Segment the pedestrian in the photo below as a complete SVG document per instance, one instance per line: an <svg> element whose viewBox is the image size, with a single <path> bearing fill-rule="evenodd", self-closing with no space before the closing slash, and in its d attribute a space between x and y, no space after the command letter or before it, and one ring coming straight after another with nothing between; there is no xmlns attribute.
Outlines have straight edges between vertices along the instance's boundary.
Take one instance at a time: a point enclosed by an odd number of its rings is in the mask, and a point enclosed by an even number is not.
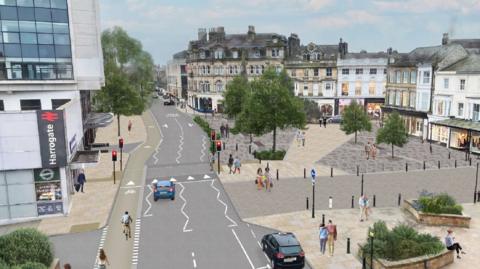
<svg viewBox="0 0 480 269"><path fill-rule="evenodd" d="M221 134L222 137L226 137L225 132L225 125L222 123L220 128Z"/></svg>
<svg viewBox="0 0 480 269"><path fill-rule="evenodd" d="M358 202L359 207L360 211L360 221L363 222L364 220L364 216L365 210L364 212L365 208L365 204L364 195L361 195Z"/></svg>
<svg viewBox="0 0 480 269"><path fill-rule="evenodd" d="M323 254L325 254L326 247L326 243L328 239L328 231L324 224L320 224L319 230L320 248L320 252Z"/></svg>
<svg viewBox="0 0 480 269"><path fill-rule="evenodd" d="M371 155L373 160L377 159L376 158L377 153L377 149L376 144L373 144L371 148Z"/></svg>
<svg viewBox="0 0 480 269"><path fill-rule="evenodd" d="M64 269L72 269L71 265L69 263L65 263L67 264L64 264Z"/></svg>
<svg viewBox="0 0 480 269"><path fill-rule="evenodd" d="M270 171L269 167L266 167L265 169L264 180L266 188L266 191L270 192L273 185L272 179L271 175L269 171Z"/></svg>
<svg viewBox="0 0 480 269"><path fill-rule="evenodd" d="M371 148L370 142L367 142L366 146L365 144L365 149L366 159L369 160Z"/></svg>
<svg viewBox="0 0 480 269"><path fill-rule="evenodd" d="M226 138L229 138L229 133L230 129L228 124L227 122L225 126Z"/></svg>
<svg viewBox="0 0 480 269"><path fill-rule="evenodd" d="M457 258L459 259L461 258L459 254L466 254L462 249L462 248L458 242L455 242L455 238L453 235L453 231L450 229L447 230L447 235L445 238L445 243L448 250L455 250L457 254Z"/></svg>
<svg viewBox="0 0 480 269"><path fill-rule="evenodd" d="M324 128L326 128L327 122L327 118L325 117L323 117L323 122Z"/></svg>
<svg viewBox="0 0 480 269"><path fill-rule="evenodd" d="M233 156L232 158L232 154L229 155L228 164L229 170L229 174L232 174L232 168L234 161Z"/></svg>
<svg viewBox="0 0 480 269"><path fill-rule="evenodd" d="M297 147L300 147L301 143L301 132L299 129L296 134Z"/></svg>
<svg viewBox="0 0 480 269"><path fill-rule="evenodd" d="M329 254L331 256L333 256L334 250L334 244L337 239L337 231L336 224L335 226L332 222L332 220L328 220L327 228L328 234L328 241L327 239Z"/></svg>
<svg viewBox="0 0 480 269"><path fill-rule="evenodd" d="M235 174L238 170L238 174L240 174L240 170L241 164L240 160L237 155L234 160L233 166L234 164L234 169L233 174Z"/></svg>
<svg viewBox="0 0 480 269"><path fill-rule="evenodd" d="M263 186L263 180L264 176L262 170L262 168L258 168L257 171L257 176L255 182L257 186L258 191L259 190L262 190Z"/></svg>
<svg viewBox="0 0 480 269"><path fill-rule="evenodd" d="M302 144L303 148L305 145L306 136L305 138L305 132L303 131L301 135Z"/></svg>
<svg viewBox="0 0 480 269"><path fill-rule="evenodd" d="M129 134L132 128L132 124L131 120L129 120L128 124L128 128L127 126L128 130Z"/></svg>
<svg viewBox="0 0 480 269"><path fill-rule="evenodd" d="M77 177L77 183L79 184L79 188L83 194L84 192L84 185L86 182L87 181L83 170L84 169L80 170L80 172Z"/></svg>
<svg viewBox="0 0 480 269"><path fill-rule="evenodd" d="M99 255L97 256L96 263L97 264L99 269L106 269L106 266L109 265L110 265L108 258L105 253L104 249L102 248L100 248Z"/></svg>
<svg viewBox="0 0 480 269"><path fill-rule="evenodd" d="M368 195L364 195L364 213L365 219L367 222L370 211L369 200L367 196Z"/></svg>

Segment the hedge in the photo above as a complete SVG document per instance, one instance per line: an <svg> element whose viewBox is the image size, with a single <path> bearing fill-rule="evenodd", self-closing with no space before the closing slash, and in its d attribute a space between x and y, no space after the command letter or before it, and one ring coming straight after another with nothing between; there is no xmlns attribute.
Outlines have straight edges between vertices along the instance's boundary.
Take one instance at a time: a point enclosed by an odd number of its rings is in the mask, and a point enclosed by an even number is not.
<svg viewBox="0 0 480 269"><path fill-rule="evenodd" d="M10 269L48 269L48 267L41 263L33 262L28 262L24 264L19 266L15 266Z"/></svg>
<svg viewBox="0 0 480 269"><path fill-rule="evenodd" d="M211 129L208 122L200 117L199 116L195 116L193 120L206 132L209 137L212 129Z"/></svg>
<svg viewBox="0 0 480 269"><path fill-rule="evenodd" d="M19 229L10 233L0 237L0 259L4 260L9 266L22 265L31 262L37 262L49 267L53 260L53 248L47 236L35 229L28 228L26 229ZM25 267L28 268L33 268L37 269L39 267Z"/></svg>
<svg viewBox="0 0 480 269"><path fill-rule="evenodd" d="M436 214L449 214L462 215L463 210L462 206L457 204L454 198L447 194L443 193L438 195L426 195L420 196L418 202L420 206L420 209L422 212Z"/></svg>
<svg viewBox="0 0 480 269"><path fill-rule="evenodd" d="M254 154L255 158L262 160L283 160L284 157L286 153L286 151L282 150L278 150L274 152L270 151L272 150L266 150L268 151L264 151L256 152Z"/></svg>

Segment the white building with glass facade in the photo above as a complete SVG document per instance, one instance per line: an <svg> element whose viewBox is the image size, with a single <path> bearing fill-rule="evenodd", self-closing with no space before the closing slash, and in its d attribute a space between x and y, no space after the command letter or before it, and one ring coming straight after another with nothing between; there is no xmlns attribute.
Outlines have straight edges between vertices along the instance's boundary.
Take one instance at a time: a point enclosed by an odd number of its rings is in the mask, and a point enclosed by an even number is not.
<svg viewBox="0 0 480 269"><path fill-rule="evenodd" d="M46 215L59 214L67 214L74 181L81 167L89 164L77 162L80 155L86 153L92 161L97 157L94 152L83 152L84 147L94 140L97 116L91 113L91 92L98 90L104 85L103 62L100 38L99 3L94 0L2 0L0 4L0 142L0 224L35 219Z"/></svg>

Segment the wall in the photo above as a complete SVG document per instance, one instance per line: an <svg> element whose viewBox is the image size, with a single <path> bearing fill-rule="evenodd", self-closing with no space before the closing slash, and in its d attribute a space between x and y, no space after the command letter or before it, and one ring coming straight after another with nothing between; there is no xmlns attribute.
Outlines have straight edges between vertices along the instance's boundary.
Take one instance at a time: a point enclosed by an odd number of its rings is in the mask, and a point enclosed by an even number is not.
<svg viewBox="0 0 480 269"><path fill-rule="evenodd" d="M28 92L26 91L18 92L17 91L10 93L0 93L0 99L4 101L5 111L21 111L20 102L21 99L41 99L41 105L43 110L48 110L52 109L52 99L70 99L79 98L79 92L77 91L33 91Z"/></svg>
<svg viewBox="0 0 480 269"><path fill-rule="evenodd" d="M386 75L383 70L387 69L387 58L363 58L361 59L339 59L337 62L338 73L337 96L342 97L342 83L348 83L349 87L349 96L353 96L361 98L384 98ZM356 95L355 89L357 82L361 83L362 90L361 95ZM374 94L370 94L369 90L370 82L374 82L375 86L375 90ZM370 68L377 68L377 75L369 75ZM354 70L358 68L363 69L363 75L356 75ZM342 69L346 68L349 69L349 75L342 75Z"/></svg>
<svg viewBox="0 0 480 269"><path fill-rule="evenodd" d="M81 106L79 98L74 98L68 103L59 108L64 110L64 114L66 133L67 159L67 160L71 160L78 147L81 147L84 133L82 118Z"/></svg>

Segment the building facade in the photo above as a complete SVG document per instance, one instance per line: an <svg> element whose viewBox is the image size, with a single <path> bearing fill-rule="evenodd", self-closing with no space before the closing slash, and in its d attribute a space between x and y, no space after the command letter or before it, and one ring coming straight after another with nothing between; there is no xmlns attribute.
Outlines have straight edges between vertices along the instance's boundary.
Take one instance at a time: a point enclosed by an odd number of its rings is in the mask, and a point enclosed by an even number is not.
<svg viewBox="0 0 480 269"><path fill-rule="evenodd" d="M346 106L350 104L353 99L358 103L364 105L367 112L372 118L381 118L381 106L384 102L388 56L387 53L382 52L376 53L368 53L363 51L359 53L347 53L339 57L337 61L338 77L336 92L335 115L341 114Z"/></svg>
<svg viewBox="0 0 480 269"><path fill-rule="evenodd" d="M91 111L91 92L99 89L104 85L103 62L100 38L99 3L93 0L27 0L25 1L0 1L1 36L0 45L0 127L0 197L0 223L8 223L39 218L46 215L59 214L68 214L69 198L75 178L83 164L77 161L86 144L93 142L95 125Z"/></svg>
<svg viewBox="0 0 480 269"><path fill-rule="evenodd" d="M223 92L225 91L227 83L237 76L242 74L250 80L260 76L268 66L273 66L279 70L283 68L283 61L285 56L287 45L287 41L285 37L281 35L273 33L256 33L254 26L249 26L247 34L226 34L223 26L210 29L207 36L207 29L199 29L198 34L198 40L191 41L187 52L188 88L187 104L196 110L206 112L216 110L220 112L223 111Z"/></svg>
<svg viewBox="0 0 480 269"><path fill-rule="evenodd" d="M186 51L182 51L173 55L173 59L168 62L166 68L167 85L166 88L167 92L176 97L180 99L187 99L188 93L187 94L188 88L188 80L186 60Z"/></svg>

